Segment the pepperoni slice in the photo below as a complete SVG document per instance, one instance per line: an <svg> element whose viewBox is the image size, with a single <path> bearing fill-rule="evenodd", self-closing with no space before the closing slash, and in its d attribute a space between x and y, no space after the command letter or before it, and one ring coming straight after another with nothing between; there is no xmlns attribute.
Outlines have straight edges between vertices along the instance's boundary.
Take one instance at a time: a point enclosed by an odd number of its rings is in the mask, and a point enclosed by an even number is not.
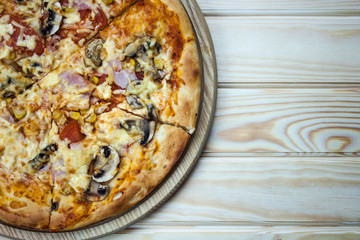
<svg viewBox="0 0 360 240"><path fill-rule="evenodd" d="M58 31L58 35L62 38L66 38L70 35L75 43L78 43L81 39L86 38L91 34L94 30L97 31L101 30L107 26L108 20L103 10L99 6L95 12L88 6L81 2L78 12L79 12L81 21L79 23L68 25L63 25L62 28ZM82 30L87 29L90 31L79 31L80 28ZM90 21L92 24L90 28L88 25ZM93 11L95 14L95 16L92 16Z"/></svg>
<svg viewBox="0 0 360 240"><path fill-rule="evenodd" d="M6 46L7 45L13 48L17 54L18 55L22 55L20 56L26 55L30 56L34 54L41 55L44 51L44 45L42 40L39 34L33 29L25 23L23 22L18 18L12 15L8 15L10 16L10 24L13 26L14 32L10 35L11 39L6 42ZM33 37L34 35L35 37L35 48L31 49L27 47L22 46L18 46L17 43L21 33L22 33L22 37L29 36ZM2 42L5 39L1 39Z"/></svg>
<svg viewBox="0 0 360 240"><path fill-rule="evenodd" d="M70 143L73 143L78 142L85 138L85 136L81 131L81 129L79 123L75 120L73 120L69 122L61 132L60 135L60 139L62 140L66 139L70 140Z"/></svg>

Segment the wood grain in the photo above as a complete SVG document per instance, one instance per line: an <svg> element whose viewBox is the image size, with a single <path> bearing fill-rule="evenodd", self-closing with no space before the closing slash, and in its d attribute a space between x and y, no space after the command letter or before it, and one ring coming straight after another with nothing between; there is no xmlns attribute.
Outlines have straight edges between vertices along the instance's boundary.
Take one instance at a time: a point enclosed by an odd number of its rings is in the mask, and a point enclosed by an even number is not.
<svg viewBox="0 0 360 240"><path fill-rule="evenodd" d="M207 0L199 0L198 2L202 10L205 15L302 15L306 16L311 15L358 15L360 10L360 2L356 0L345 1L347 0L295 0L291 1L285 0L276 0L272 1L260 0L254 0L250 1L246 0L231 0L227 1Z"/></svg>
<svg viewBox="0 0 360 240"><path fill-rule="evenodd" d="M337 158L319 157L304 158L298 157L208 157L201 158L196 169L178 193L164 206L141 222L150 225L172 225L181 226L190 224L195 225L267 225L301 225L308 224L327 225L342 224L336 222L352 222L360 224L360 162L358 157L341 157Z"/></svg>
<svg viewBox="0 0 360 240"><path fill-rule="evenodd" d="M145 224L136 224L128 229L113 235L98 239L101 240L162 240L181 240L186 239L209 240L236 240L240 239L245 240L252 240L256 239L269 240L329 240L357 240L360 233L359 228L355 227L302 227L276 226L272 227L268 226L265 227L261 226L235 226L231 225L225 226L220 226L216 225L212 226L157 226ZM0 236L0 240L9 239Z"/></svg>
<svg viewBox="0 0 360 240"><path fill-rule="evenodd" d="M360 16L355 17L206 17L214 42L217 56L219 75L219 83L243 83L250 84L265 83L290 84L295 85L300 83L343 84L360 84L360 54L353 54L360 52Z"/></svg>
<svg viewBox="0 0 360 240"><path fill-rule="evenodd" d="M213 129L206 148L207 152L227 153L264 152L295 153L317 153L360 152L360 89L248 89L235 88L231 89L219 89L218 106Z"/></svg>

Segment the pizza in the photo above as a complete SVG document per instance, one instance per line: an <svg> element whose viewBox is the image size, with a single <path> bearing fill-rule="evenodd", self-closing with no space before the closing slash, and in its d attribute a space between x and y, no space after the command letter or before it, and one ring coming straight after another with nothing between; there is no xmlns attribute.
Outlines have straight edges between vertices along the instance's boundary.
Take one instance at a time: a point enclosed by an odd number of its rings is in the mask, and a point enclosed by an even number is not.
<svg viewBox="0 0 360 240"><path fill-rule="evenodd" d="M199 111L201 84L201 68L196 38L190 21L180 0L0 0L0 204L0 221L22 228L55 232L78 229L124 213L133 207L151 193L175 167L195 130Z"/></svg>

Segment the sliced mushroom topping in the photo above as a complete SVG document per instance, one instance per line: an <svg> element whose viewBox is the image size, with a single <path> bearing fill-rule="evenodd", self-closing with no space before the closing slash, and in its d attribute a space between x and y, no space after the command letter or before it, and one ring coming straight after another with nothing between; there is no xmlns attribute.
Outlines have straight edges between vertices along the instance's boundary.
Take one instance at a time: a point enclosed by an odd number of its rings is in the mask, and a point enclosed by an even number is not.
<svg viewBox="0 0 360 240"><path fill-rule="evenodd" d="M157 118L157 113L155 107L151 104L147 106L148 110L148 116L150 120L156 120Z"/></svg>
<svg viewBox="0 0 360 240"><path fill-rule="evenodd" d="M50 7L47 11L47 16L48 16L45 20L41 22L40 32L42 36L49 36L54 34L59 30L60 26L63 16L58 13L57 13L51 8ZM61 4L58 2L56 2L52 5L55 6L57 8L61 9ZM44 2L44 6L48 6L48 2Z"/></svg>
<svg viewBox="0 0 360 240"><path fill-rule="evenodd" d="M16 94L12 91L7 91L3 94L3 98L7 99L8 98L12 98L12 99L16 97Z"/></svg>
<svg viewBox="0 0 360 240"><path fill-rule="evenodd" d="M120 124L120 127L125 129L126 131L130 131L132 127L137 125L137 120L129 119L131 120L127 120Z"/></svg>
<svg viewBox="0 0 360 240"><path fill-rule="evenodd" d="M92 175L92 179L97 182L101 183L106 182L114 178L115 176L118 172L118 168L120 161L120 157L118 153L113 147L109 146L102 146L99 152L96 156L92 163L92 165L90 171Z"/></svg>
<svg viewBox="0 0 360 240"><path fill-rule="evenodd" d="M138 96L134 95L130 95L126 97L126 99L128 103L132 108L137 109L143 108L143 104L141 102L140 98Z"/></svg>
<svg viewBox="0 0 360 240"><path fill-rule="evenodd" d="M132 43L130 44L125 48L124 53L127 57L128 56L132 58L135 57L137 52L137 48L135 43Z"/></svg>
<svg viewBox="0 0 360 240"><path fill-rule="evenodd" d="M101 52L104 44L104 40L99 38L94 40L87 46L86 53L86 58L92 62L96 67L100 67L102 65Z"/></svg>
<svg viewBox="0 0 360 240"><path fill-rule="evenodd" d="M91 180L88 189L83 192L83 197L87 200L91 202L97 201L101 201L105 199L108 195L110 191L110 190L109 186L105 185L103 185L93 180Z"/></svg>
<svg viewBox="0 0 360 240"><path fill-rule="evenodd" d="M54 202L52 199L51 204L51 211L56 211L58 208L58 204L59 206L58 202Z"/></svg>
<svg viewBox="0 0 360 240"><path fill-rule="evenodd" d="M144 61L148 61L148 57L146 53L146 49L144 45L143 44L139 46L137 50L136 57L140 58Z"/></svg>
<svg viewBox="0 0 360 240"><path fill-rule="evenodd" d="M38 154L35 158L31 160L30 165L35 172L40 170L45 167L48 162L49 162L50 156L52 154L56 151L57 151L57 145L54 143L49 145Z"/></svg>
<svg viewBox="0 0 360 240"><path fill-rule="evenodd" d="M156 126L156 122L155 121L151 121L144 119L140 121L140 128L143 133L144 134L142 139L140 142L141 145L145 145L149 143L153 138L155 133Z"/></svg>

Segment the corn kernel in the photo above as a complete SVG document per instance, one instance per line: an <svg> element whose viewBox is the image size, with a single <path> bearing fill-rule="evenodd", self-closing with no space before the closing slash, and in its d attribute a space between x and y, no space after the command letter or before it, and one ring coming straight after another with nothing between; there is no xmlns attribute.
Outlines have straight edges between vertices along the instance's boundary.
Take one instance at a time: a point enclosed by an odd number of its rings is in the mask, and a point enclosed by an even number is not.
<svg viewBox="0 0 360 240"><path fill-rule="evenodd" d="M103 0L104 3L108 5L113 3L113 0Z"/></svg>
<svg viewBox="0 0 360 240"><path fill-rule="evenodd" d="M6 101L9 105L10 104L13 102L13 99L11 98L7 98Z"/></svg>
<svg viewBox="0 0 360 240"><path fill-rule="evenodd" d="M135 60L131 58L130 60L130 64L131 66L135 66Z"/></svg>
<svg viewBox="0 0 360 240"><path fill-rule="evenodd" d="M86 122L93 123L95 122L97 118L96 114L93 113L85 119Z"/></svg>
<svg viewBox="0 0 360 240"><path fill-rule="evenodd" d="M14 51L12 51L11 53L10 51L9 59L11 60L15 59L16 55Z"/></svg>
<svg viewBox="0 0 360 240"><path fill-rule="evenodd" d="M163 59L154 59L155 66L159 69L160 69L160 70L164 68L164 64L162 60Z"/></svg>
<svg viewBox="0 0 360 240"><path fill-rule="evenodd" d="M78 120L80 117L80 113L75 111L71 111L70 113L70 117L75 120Z"/></svg>
<svg viewBox="0 0 360 240"><path fill-rule="evenodd" d="M65 13L72 13L73 11L73 9L68 7L67 7L64 9Z"/></svg>
<svg viewBox="0 0 360 240"><path fill-rule="evenodd" d="M23 118L23 116L24 118L26 114L26 110L22 109L15 109L14 112L14 117L19 120Z"/></svg>
<svg viewBox="0 0 360 240"><path fill-rule="evenodd" d="M53 113L53 118L56 120L60 119L61 115L62 117L62 112L59 110L55 110Z"/></svg>
<svg viewBox="0 0 360 240"><path fill-rule="evenodd" d="M82 115L84 115L89 111L86 109L82 109L84 110L80 110L80 114Z"/></svg>
<svg viewBox="0 0 360 240"><path fill-rule="evenodd" d="M94 76L90 78L92 82L96 85L99 83L99 78L95 76Z"/></svg>

